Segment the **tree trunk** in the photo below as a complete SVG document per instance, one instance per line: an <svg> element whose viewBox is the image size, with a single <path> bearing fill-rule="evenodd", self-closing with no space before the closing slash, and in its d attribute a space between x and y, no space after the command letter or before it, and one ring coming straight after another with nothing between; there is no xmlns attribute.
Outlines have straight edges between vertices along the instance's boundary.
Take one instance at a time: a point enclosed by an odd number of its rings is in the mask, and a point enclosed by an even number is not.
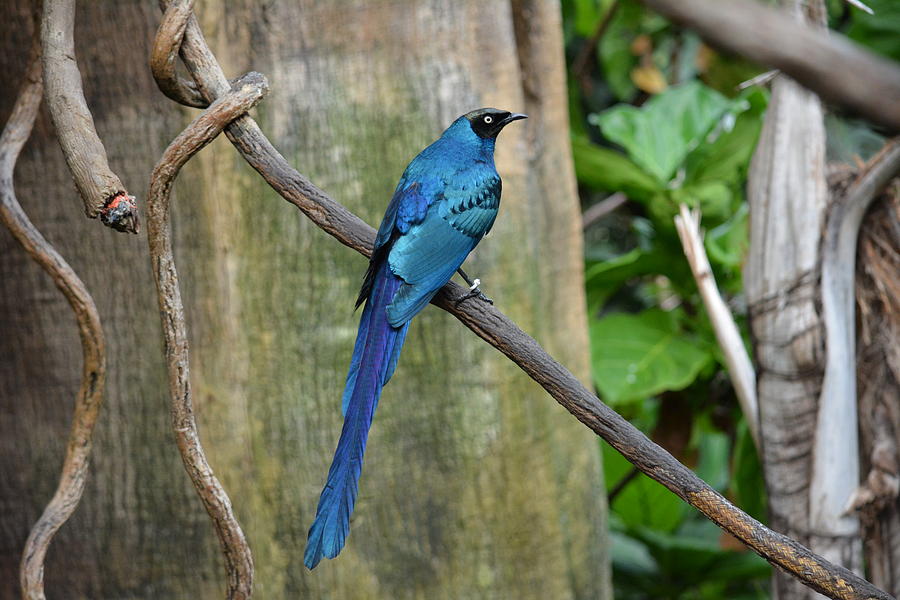
<svg viewBox="0 0 900 600"><path fill-rule="evenodd" d="M841 514L859 479L855 421L841 430L824 408L823 380L826 368L826 327L822 312L822 238L828 213L829 195L826 179L824 110L820 98L784 75L773 82L771 99L748 179L748 200L750 207L750 251L746 266L745 283L756 362L763 466L767 487L771 525L834 562L861 573L862 566L858 519ZM792 600L821 597L784 573L774 572L773 597ZM824 25L824 5L819 1L808 3L786 0L798 18ZM835 460L823 465L825 453L819 444L853 448ZM843 395L838 401L852 403L847 409L853 413L853 399ZM844 478L836 482L832 475Z"/></svg>
<svg viewBox="0 0 900 600"><path fill-rule="evenodd" d="M597 441L512 364L436 308L427 308L412 326L399 368L385 392L372 428L351 537L342 555L310 572L301 566L305 538L340 430L340 396L358 322L351 307L366 264L363 258L332 240L271 191L222 138L188 164L178 184L173 218L174 238L192 345L191 374L202 439L254 550L257 596L264 598L610 598L604 500ZM363 0L340 3L234 1L197 3L198 20L230 77L254 68L268 75L273 91L256 112L262 126L289 161L370 223L377 224L405 164L459 114L483 105L531 113L531 120L502 133L496 159L505 183L501 215L467 267L499 305L573 371L587 377L587 342L577 198L569 151L559 6L537 0L379 3ZM109 347L107 394L98 430L92 471L81 506L50 548L45 578L49 596L102 598L222 597L224 574L212 526L188 483L170 433L159 318L144 236L119 235L85 218L45 113L16 170L19 198L36 225L81 274L99 306ZM0 233L0 403L0 598L17 598L16 572L26 534L56 485L81 360L73 321L60 294L4 230ZM140 191L163 148L196 112L178 108L158 92L145 65L159 16L154 2L80 3L76 36L85 92L113 166L130 190ZM6 88L0 114L7 115L23 70L29 25L27 0L0 6L6 26L0 61Z"/></svg>

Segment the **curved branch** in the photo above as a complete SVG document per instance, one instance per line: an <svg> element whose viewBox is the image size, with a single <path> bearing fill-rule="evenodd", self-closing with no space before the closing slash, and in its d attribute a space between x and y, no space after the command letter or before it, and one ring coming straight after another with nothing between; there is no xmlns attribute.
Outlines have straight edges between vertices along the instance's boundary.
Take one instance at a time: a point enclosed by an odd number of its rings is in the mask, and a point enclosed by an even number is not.
<svg viewBox="0 0 900 600"><path fill-rule="evenodd" d="M92 116L85 101L80 73L75 58L74 35L75 0L44 0L44 11L41 28L45 93L48 108L67 163L83 201L86 215L90 218L100 217L102 223L119 231L135 233L139 232L139 217L134 197L128 194L125 187L109 166L105 149L97 133Z"/></svg>
<svg viewBox="0 0 900 600"><path fill-rule="evenodd" d="M54 495L31 530L26 542L20 566L20 583L23 597L29 600L44 600L43 576L45 556L55 534L76 509L82 495L87 474L92 446L92 435L102 401L102 395L105 379L105 345L98 312L90 295L82 282L66 262L32 224L22 209L15 195L13 176L16 162L22 148L30 135L40 104L42 89L39 37L36 30L26 78L9 119L0 137L0 220L38 264L47 272L64 295L75 313L83 354L82 378L75 404L74 414L59 483Z"/></svg>
<svg viewBox="0 0 900 600"><path fill-rule="evenodd" d="M200 93L195 83L178 77L176 73L176 64L180 47L188 21L193 14L194 0L174 0L165 12L155 38L150 60L151 71L159 89L169 98L181 104L196 108L206 108L209 104Z"/></svg>
<svg viewBox="0 0 900 600"><path fill-rule="evenodd" d="M452 282L446 285L432 302L453 315L470 329L509 358L550 393L557 402L611 445L640 470L669 489L770 562L788 572L813 589L831 597L845 600L892 599L889 595L843 567L834 565L793 540L769 529L733 505L668 453L587 390L581 382L496 308L483 302L474 301L458 302L469 290ZM225 128L226 135L249 164L286 200L295 205L318 226L346 245L365 255L370 256L375 230L327 195L291 166L272 145L251 117L243 115ZM184 62L205 98L214 99L228 92L227 79L192 17L186 29L181 52Z"/></svg>
<svg viewBox="0 0 900 600"><path fill-rule="evenodd" d="M171 189L180 170L189 159L218 135L227 124L260 101L268 90L268 82L259 73L249 73L237 81L235 89L215 101L169 145L152 173L148 202L148 238L152 265L156 282L161 319L164 333L174 434L184 465L196 490L213 522L224 552L228 582L228 597L235 599L249 598L252 591L253 566L251 553L242 530L233 513L228 495L214 474L204 454L193 412L189 374L189 357L187 329L170 239L169 212Z"/></svg>
<svg viewBox="0 0 900 600"><path fill-rule="evenodd" d="M809 495L817 500L811 507L811 526L821 530L840 532L858 531L857 515L849 510L859 483L855 293L855 274L858 233L864 216L871 203L894 176L900 173L900 140L896 139L887 144L840 199L831 206L822 242L822 313L825 326L826 365L819 402Z"/></svg>
<svg viewBox="0 0 900 600"><path fill-rule="evenodd" d="M676 23L694 30L709 43L781 71L827 100L849 107L873 122L900 132L900 68L888 60L875 55L850 42L839 34L800 24L782 11L757 2L725 0L640 0L647 6Z"/></svg>

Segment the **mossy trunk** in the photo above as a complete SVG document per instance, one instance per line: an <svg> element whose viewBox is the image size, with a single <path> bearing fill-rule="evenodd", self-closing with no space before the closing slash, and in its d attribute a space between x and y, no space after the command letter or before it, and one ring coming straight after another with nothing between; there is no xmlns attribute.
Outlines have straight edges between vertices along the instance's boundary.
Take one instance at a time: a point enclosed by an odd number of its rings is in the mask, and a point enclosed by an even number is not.
<svg viewBox="0 0 900 600"><path fill-rule="evenodd" d="M175 247L191 339L191 374L202 439L254 550L258 598L610 598L604 496L596 439L519 370L448 315L430 306L415 320L396 374L384 392L371 433L351 537L342 555L310 572L301 565L305 538L340 430L340 397L358 321L352 305L366 264L362 257L333 240L280 198L220 138L186 166L177 187L173 217ZM569 152L559 7L545 2L341 2L197 2L200 24L230 77L254 69L267 74L273 91L255 112L263 129L293 165L367 221L377 224L404 165L456 116L478 106L493 106L530 113L532 118L502 133L496 156L505 187L498 223L466 266L496 303L575 372L587 376L587 346L577 199ZM96 299L109 343L109 377L90 479L81 506L51 547L45 577L49 597L132 598L219 598L224 590L223 570L212 526L188 483L170 432L161 332L144 236L119 235L85 218L45 114L17 168L17 191L27 213L81 275ZM0 598L15 598L19 555L29 528L55 488L79 372L79 345L68 307L41 271L0 230ZM86 94L115 171L142 200L153 163L195 111L177 108L157 91L145 65L159 16L154 2L80 3L76 39ZM0 7L6 26L0 61L5 87L0 113L5 119L23 69L29 31L26 0Z"/></svg>

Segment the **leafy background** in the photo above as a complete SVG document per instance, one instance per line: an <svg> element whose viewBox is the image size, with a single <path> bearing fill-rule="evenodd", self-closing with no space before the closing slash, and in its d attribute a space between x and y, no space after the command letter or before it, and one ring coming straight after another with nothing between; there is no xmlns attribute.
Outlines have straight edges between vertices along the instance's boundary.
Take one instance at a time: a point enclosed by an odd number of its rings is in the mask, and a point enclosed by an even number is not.
<svg viewBox="0 0 900 600"><path fill-rule="evenodd" d="M627 199L618 209L585 222L585 283L589 305L593 379L599 396L754 517L766 520L765 489L759 462L672 221L680 202L702 210L705 245L716 280L747 341L746 310L740 275L748 244L748 211L744 191L750 162L768 102L768 91L760 86L739 90L737 85L767 70L742 59L710 50L695 34L674 27L633 0L563 0L573 153L584 211L616 194ZM658 484L638 472L605 443L600 442L611 509L610 521L616 598L767 598L770 567ZM837 0L828 0L831 27L875 51L900 61L900 4L894 0L868 1L877 14L874 18ZM827 120L829 160L850 162L869 156L883 144L883 137L861 122L831 113Z"/></svg>

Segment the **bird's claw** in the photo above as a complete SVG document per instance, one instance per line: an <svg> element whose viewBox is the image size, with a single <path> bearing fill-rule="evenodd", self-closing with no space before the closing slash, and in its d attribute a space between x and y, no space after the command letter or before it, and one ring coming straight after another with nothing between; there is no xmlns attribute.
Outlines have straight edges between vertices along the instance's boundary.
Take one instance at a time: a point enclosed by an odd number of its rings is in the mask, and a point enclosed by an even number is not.
<svg viewBox="0 0 900 600"><path fill-rule="evenodd" d="M472 283L467 294L459 298L456 302L457 305L469 299L476 297L489 304L493 305L493 300L488 297L479 289L480 279L475 278Z"/></svg>

